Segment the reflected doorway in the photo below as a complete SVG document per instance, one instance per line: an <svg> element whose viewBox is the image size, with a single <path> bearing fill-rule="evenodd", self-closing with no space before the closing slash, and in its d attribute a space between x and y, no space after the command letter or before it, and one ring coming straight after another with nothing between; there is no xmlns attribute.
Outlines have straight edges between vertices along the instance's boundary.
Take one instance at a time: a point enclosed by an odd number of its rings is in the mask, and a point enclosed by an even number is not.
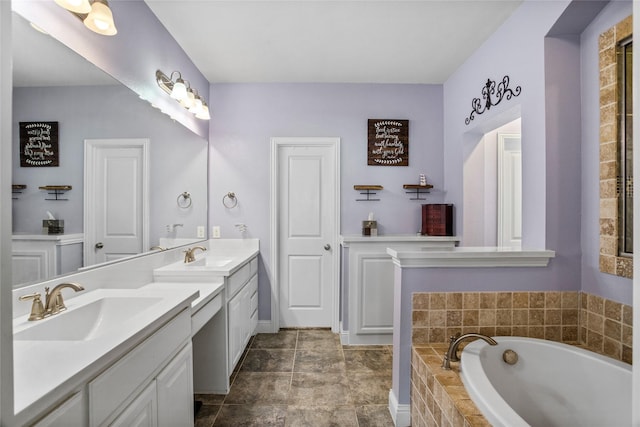
<svg viewBox="0 0 640 427"><path fill-rule="evenodd" d="M465 145L463 175L463 227L462 246L503 246L520 247L522 239L522 156L520 136L521 132L521 119L519 118L480 135Z"/></svg>

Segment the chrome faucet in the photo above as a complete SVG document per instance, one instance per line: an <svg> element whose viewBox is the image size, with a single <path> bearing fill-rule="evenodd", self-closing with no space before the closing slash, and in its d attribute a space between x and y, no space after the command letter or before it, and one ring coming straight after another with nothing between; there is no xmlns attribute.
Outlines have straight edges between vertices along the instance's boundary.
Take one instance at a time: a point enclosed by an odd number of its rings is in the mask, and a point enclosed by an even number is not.
<svg viewBox="0 0 640 427"><path fill-rule="evenodd" d="M185 253L184 263L189 263L195 261L195 250L198 249L202 250L203 252L206 251L206 248L201 246L195 246L184 251Z"/></svg>
<svg viewBox="0 0 640 427"><path fill-rule="evenodd" d="M497 345L498 343L492 338L488 336L482 334L476 333L467 333L467 334L452 336L451 335L448 349L443 359L442 368L446 370L451 370L450 362L456 362L461 361L457 354L458 347L462 341L467 339L474 338L478 338L483 340L491 345Z"/></svg>
<svg viewBox="0 0 640 427"><path fill-rule="evenodd" d="M43 305L41 301L41 294L36 292L36 293L20 296L19 299L20 301L32 299L33 301L31 312L28 320L31 321L40 320L65 310L67 310L62 297L61 290L66 288L70 288L77 292L84 290L84 287L76 283L62 283L54 287L55 288L49 293L49 287L45 287L45 304Z"/></svg>
<svg viewBox="0 0 640 427"><path fill-rule="evenodd" d="M56 314L67 309L66 308L62 296L61 291L66 288L70 288L77 292L84 290L84 287L76 283L68 282L56 285L50 292L48 287L45 288L45 316L52 315Z"/></svg>

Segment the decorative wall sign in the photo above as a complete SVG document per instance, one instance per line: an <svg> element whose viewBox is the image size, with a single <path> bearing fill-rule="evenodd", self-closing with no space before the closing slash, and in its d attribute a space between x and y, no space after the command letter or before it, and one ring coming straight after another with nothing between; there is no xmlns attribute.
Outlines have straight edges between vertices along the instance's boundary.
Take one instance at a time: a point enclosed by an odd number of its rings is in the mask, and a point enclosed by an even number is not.
<svg viewBox="0 0 640 427"><path fill-rule="evenodd" d="M19 122L19 128L20 150L20 163L21 167L42 167L59 166L58 122Z"/></svg>
<svg viewBox="0 0 640 427"><path fill-rule="evenodd" d="M368 119L368 165L393 166L409 166L409 120L373 119Z"/></svg>
<svg viewBox="0 0 640 427"><path fill-rule="evenodd" d="M469 117L465 119L465 124L468 125L474 118L475 113L479 115L489 110L493 106L497 106L505 97L508 101L514 96L516 97L520 95L522 87L518 86L512 91L509 87L509 76L504 76L501 82L497 83L489 79L487 81L481 91L484 104L480 98L473 98L472 103L472 111Z"/></svg>

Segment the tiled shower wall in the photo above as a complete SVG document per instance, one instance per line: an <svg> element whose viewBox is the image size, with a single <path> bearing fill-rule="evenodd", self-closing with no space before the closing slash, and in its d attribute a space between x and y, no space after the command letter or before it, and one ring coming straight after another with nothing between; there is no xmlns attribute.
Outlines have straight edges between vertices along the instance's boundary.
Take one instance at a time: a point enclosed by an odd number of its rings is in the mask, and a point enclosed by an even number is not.
<svg viewBox="0 0 640 427"><path fill-rule="evenodd" d="M550 292L477 292L413 293L413 317L412 340L413 346L435 343L446 343L449 337L458 333L478 332L491 336L523 336L583 345L596 352L630 363L632 356L632 307L589 294L575 291Z"/></svg>

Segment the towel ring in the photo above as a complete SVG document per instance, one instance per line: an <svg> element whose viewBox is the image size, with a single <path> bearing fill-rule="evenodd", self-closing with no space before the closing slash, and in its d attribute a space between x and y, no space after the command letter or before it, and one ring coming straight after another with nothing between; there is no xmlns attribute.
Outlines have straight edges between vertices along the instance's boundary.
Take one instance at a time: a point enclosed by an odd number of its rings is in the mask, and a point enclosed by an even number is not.
<svg viewBox="0 0 640 427"><path fill-rule="evenodd" d="M234 192L229 192L223 197L222 202L224 206L228 209L232 209L233 208L237 205L238 201Z"/></svg>
<svg viewBox="0 0 640 427"><path fill-rule="evenodd" d="M189 192L186 191L182 193L177 197L177 203L180 208L185 209L191 207L192 203L192 201L191 196Z"/></svg>

